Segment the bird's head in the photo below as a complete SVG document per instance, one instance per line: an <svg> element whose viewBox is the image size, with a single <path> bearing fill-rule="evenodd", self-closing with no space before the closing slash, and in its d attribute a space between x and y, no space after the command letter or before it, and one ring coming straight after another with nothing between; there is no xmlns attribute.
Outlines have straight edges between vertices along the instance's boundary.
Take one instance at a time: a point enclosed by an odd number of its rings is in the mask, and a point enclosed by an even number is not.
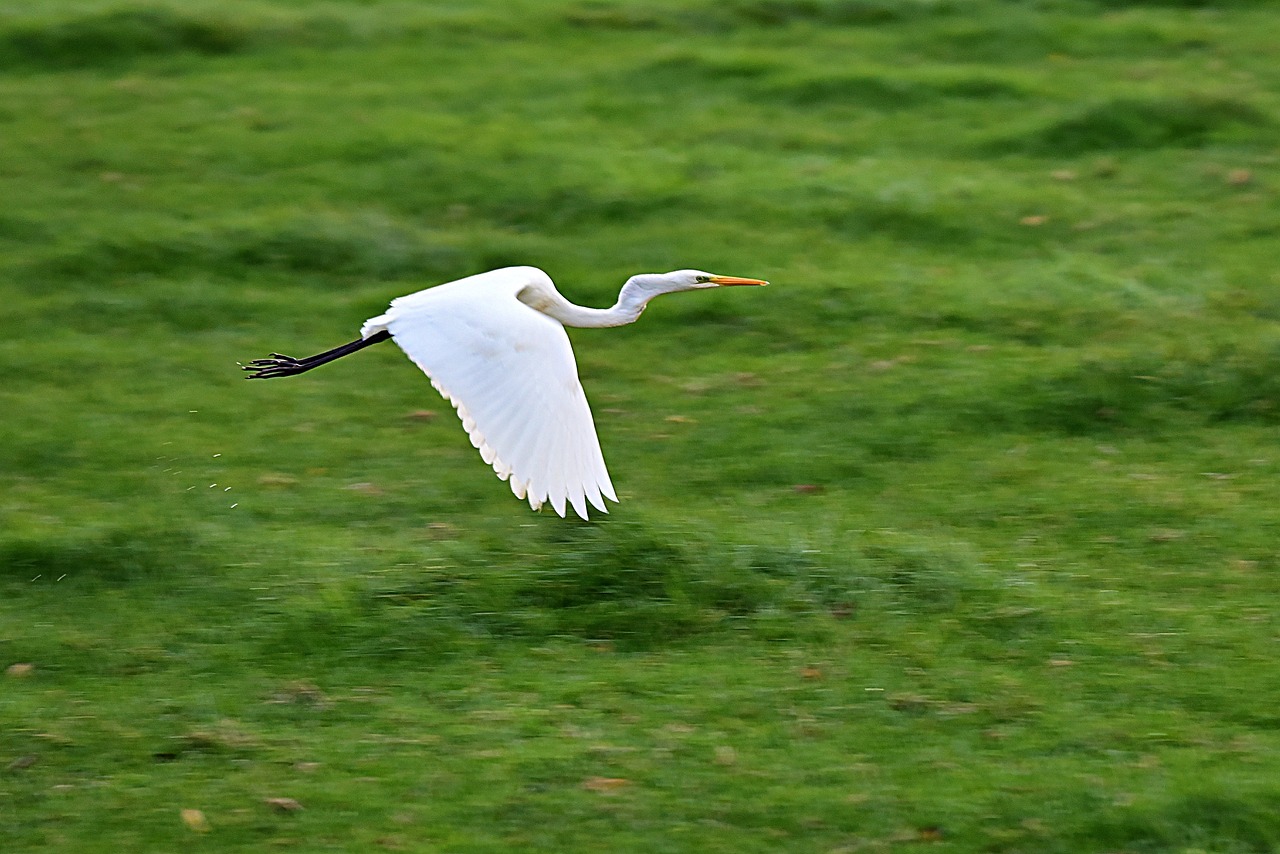
<svg viewBox="0 0 1280 854"><path fill-rule="evenodd" d="M768 282L760 279L718 275L696 270L683 270L665 274L669 277L672 277L685 284L681 289L700 289L727 286L766 286Z"/></svg>
<svg viewBox="0 0 1280 854"><path fill-rule="evenodd" d="M691 290L706 289L727 286L767 286L767 281L758 279L719 275L699 270L686 269L659 274L643 274L632 277L628 284L649 299L662 294Z"/></svg>

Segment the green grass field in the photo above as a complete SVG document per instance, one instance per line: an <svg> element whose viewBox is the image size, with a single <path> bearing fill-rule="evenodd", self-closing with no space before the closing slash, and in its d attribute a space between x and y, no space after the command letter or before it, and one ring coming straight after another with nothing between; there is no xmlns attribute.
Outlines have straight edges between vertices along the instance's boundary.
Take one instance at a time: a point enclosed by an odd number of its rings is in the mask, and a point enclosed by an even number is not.
<svg viewBox="0 0 1280 854"><path fill-rule="evenodd" d="M263 851L570 852L1268 852L1280 850L1280 325L1280 11L1264 0L582 0L439 2L33 0L0 8L0 406L0 850L11 852ZM297 379L245 383L235 363L278 350L303 356L348 340L394 296L507 263L543 266L575 302L607 306L629 274L689 267L773 280L772 288L663 297L634 327L571 333L621 504L591 524L530 512L479 460L450 409L398 349L384 345Z"/></svg>

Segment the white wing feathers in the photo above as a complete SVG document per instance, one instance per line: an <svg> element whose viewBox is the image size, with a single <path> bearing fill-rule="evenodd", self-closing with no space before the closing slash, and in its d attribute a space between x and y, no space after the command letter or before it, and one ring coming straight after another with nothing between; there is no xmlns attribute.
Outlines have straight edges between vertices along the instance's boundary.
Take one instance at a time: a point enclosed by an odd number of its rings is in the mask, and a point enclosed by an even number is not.
<svg viewBox="0 0 1280 854"><path fill-rule="evenodd" d="M383 328L427 375L436 389L453 404L474 446L502 480L508 480L514 494L536 510L548 501L562 518L568 503L581 518L587 519L587 502L606 513L604 498L617 501L600 448L589 406L578 378L575 359L564 327L557 321L517 300L515 294L528 280L514 278L528 268L511 268L428 289L394 300L388 313L367 321L361 332L365 338Z"/></svg>

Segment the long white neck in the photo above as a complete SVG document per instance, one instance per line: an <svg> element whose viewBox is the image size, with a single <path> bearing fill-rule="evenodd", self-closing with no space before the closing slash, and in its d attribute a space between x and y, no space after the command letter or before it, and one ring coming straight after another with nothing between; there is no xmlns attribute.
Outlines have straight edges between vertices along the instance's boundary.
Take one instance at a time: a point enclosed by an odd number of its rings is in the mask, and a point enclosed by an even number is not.
<svg viewBox="0 0 1280 854"><path fill-rule="evenodd" d="M632 277L624 285L615 304L607 310L580 306L569 301L553 289L529 288L522 290L518 296L520 300L567 326L578 327L612 327L630 324L638 319L650 299L656 294L641 286L636 280L642 277Z"/></svg>

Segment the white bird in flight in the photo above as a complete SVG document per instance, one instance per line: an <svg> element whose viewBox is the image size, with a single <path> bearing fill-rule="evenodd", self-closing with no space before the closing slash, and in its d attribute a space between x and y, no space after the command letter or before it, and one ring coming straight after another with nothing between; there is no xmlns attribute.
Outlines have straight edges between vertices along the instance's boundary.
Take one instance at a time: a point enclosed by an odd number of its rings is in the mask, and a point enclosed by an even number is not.
<svg viewBox="0 0 1280 854"><path fill-rule="evenodd" d="M299 374L385 340L393 339L431 380L434 387L454 406L475 448L513 492L536 510L548 501L562 518L569 504L582 519L587 519L587 502L606 513L605 499L618 501L610 480L565 327L613 327L635 322L653 297L668 293L736 285L767 285L764 280L718 275L692 269L632 276L623 286L615 305L607 309L584 308L565 300L545 271L524 265L485 272L393 299L387 312L364 322L360 339L308 358L296 359L276 353L243 366L251 380Z"/></svg>

